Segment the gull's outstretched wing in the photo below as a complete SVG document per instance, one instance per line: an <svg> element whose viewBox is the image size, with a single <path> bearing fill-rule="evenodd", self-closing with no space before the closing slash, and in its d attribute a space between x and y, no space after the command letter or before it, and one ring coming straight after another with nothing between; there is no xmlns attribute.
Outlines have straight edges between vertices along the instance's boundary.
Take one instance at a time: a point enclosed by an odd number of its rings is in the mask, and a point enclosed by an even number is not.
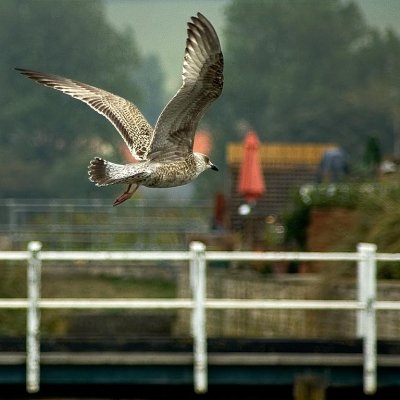
<svg viewBox="0 0 400 400"><path fill-rule="evenodd" d="M188 34L183 65L183 83L181 87L162 112L155 127L148 155L148 159L173 159L181 157L192 151L195 131L199 121L208 107L221 93L223 85L223 57L218 37L212 25L202 14L198 13L196 17L192 17L192 22L188 23Z"/></svg>
<svg viewBox="0 0 400 400"><path fill-rule="evenodd" d="M121 135L135 158L140 159L145 159L149 148L150 139L153 133L153 129L135 105L121 97L112 94L104 90L73 80L56 75L52 75L26 69L15 68L22 74L35 81L44 85L60 91L87 104L96 111L107 118L114 126Z"/></svg>

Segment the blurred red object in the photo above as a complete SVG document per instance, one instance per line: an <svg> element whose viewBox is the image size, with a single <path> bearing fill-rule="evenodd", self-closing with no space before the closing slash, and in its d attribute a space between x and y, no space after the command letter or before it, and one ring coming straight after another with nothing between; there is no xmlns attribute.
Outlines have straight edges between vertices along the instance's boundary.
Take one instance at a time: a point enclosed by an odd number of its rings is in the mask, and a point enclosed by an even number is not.
<svg viewBox="0 0 400 400"><path fill-rule="evenodd" d="M248 203L253 203L266 192L266 187L263 175L259 150L260 148L260 142L255 132L249 131L246 136L243 144L244 148L242 159L239 172L237 191L245 198Z"/></svg>
<svg viewBox="0 0 400 400"><path fill-rule="evenodd" d="M224 194L220 192L217 192L214 197L214 214L213 229L218 230L222 229L224 228L226 207Z"/></svg>
<svg viewBox="0 0 400 400"><path fill-rule="evenodd" d="M208 155L211 153L212 147L212 141L210 133L206 131L202 130L197 132L196 133L194 140L193 151Z"/></svg>

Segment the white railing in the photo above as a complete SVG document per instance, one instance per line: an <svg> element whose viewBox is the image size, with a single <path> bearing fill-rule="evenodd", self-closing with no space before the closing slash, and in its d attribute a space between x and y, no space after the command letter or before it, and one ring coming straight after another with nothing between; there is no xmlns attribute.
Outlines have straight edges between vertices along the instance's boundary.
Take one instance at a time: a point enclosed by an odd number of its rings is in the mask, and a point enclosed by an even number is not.
<svg viewBox="0 0 400 400"><path fill-rule="evenodd" d="M359 243L356 253L279 252L232 252L206 251L204 244L197 242L191 243L189 251L137 252L122 252L114 251L100 252L78 251L41 251L41 242L29 242L28 251L0 251L0 260L27 260L28 274L28 297L24 299L0 299L0 308L17 309L27 309L26 387L28 392L33 393L39 391L40 379L40 309L192 309L192 326L194 361L194 388L197 393L205 393L208 389L206 316L206 309L278 309L297 310L301 309L318 310L357 310L357 336L363 339L363 351L364 393L375 394L377 386L376 310L400 310L400 302L390 301L376 301L376 261L400 261L400 254L392 254L376 253L376 244ZM312 300L234 299L206 299L206 267L207 261L353 261L357 263L357 300ZM43 261L67 261L65 260L106 261L128 260L137 261L188 261L190 269L191 298L183 299L48 299L40 298L41 266Z"/></svg>

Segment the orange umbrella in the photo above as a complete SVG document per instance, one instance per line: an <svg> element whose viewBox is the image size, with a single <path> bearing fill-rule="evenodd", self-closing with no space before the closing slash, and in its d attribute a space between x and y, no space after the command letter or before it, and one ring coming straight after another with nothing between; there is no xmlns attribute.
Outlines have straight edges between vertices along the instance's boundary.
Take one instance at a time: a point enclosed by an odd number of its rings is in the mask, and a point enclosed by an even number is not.
<svg viewBox="0 0 400 400"><path fill-rule="evenodd" d="M237 190L249 203L253 203L266 192L266 187L263 175L259 151L260 146L260 142L255 132L251 131L248 132L244 141L244 149L239 172L239 176Z"/></svg>

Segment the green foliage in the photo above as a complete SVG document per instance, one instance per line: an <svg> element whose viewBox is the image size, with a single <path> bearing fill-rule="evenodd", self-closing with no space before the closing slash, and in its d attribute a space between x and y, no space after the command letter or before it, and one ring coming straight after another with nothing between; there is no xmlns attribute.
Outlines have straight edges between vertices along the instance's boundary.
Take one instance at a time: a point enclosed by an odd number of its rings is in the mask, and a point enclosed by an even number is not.
<svg viewBox="0 0 400 400"><path fill-rule="evenodd" d="M307 250L307 229L309 222L310 212L312 208L338 208L354 209L358 207L362 198L376 190L376 187L370 184L363 184L359 185L347 184L335 184L303 185L298 192L294 194L290 209L284 214L285 234L285 243L295 243L302 250Z"/></svg>
<svg viewBox="0 0 400 400"><path fill-rule="evenodd" d="M136 102L141 111L146 117L151 125L155 126L158 117L169 99L166 99L164 83L165 82L165 78L163 69L159 59L153 54L144 57L138 69L134 73L135 80L144 94L140 100Z"/></svg>
<svg viewBox="0 0 400 400"><path fill-rule="evenodd" d="M100 87L125 97L134 96L133 101L140 100L141 94L131 72L139 67L140 60L132 35L128 32L119 33L110 27L105 16L103 3L99 1L53 0L5 0L0 3L0 46L2 50L0 84L2 91L0 102L0 156L1 162L0 183L3 197L50 197L55 196L82 197L94 192L95 188L87 183L86 166L94 154L103 155L103 147L113 148L109 144L120 144L120 140L113 127L86 106L61 94L35 84L15 72L13 67L24 67L65 76ZM114 155L111 149L106 156Z"/></svg>
<svg viewBox="0 0 400 400"><path fill-rule="evenodd" d="M372 184L367 183L356 185L352 184L305 186L294 196L291 208L284 216L285 230L285 243L295 243L301 250L307 250L307 230L311 208L342 208L356 210L358 215L357 224L351 236L344 234L342 242L335 245L353 252L359 242L377 243L378 252L398 253L400 248L400 193L399 174L395 175L383 181ZM388 279L400 279L400 263L392 262L378 262L378 277Z"/></svg>
<svg viewBox="0 0 400 400"><path fill-rule="evenodd" d="M323 1L318 0L296 1L266 0L233 0L227 8L227 23L225 33L225 82L224 93L220 103L216 105L217 125L227 131L234 131L238 126L239 122L245 120L259 132L264 140L336 142L349 153L351 160L362 157L362 144L367 136L378 133L383 151L390 151L393 147L393 98L392 91L400 99L398 92L399 87L398 60L400 56L400 40L393 32L385 34L380 33L367 26L356 4L339 0Z"/></svg>
<svg viewBox="0 0 400 400"><path fill-rule="evenodd" d="M64 273L55 269L43 267L41 296L45 298L171 298L176 296L176 287L173 281L163 278L152 278L148 277L138 278L126 276L118 277L105 273L97 275L89 273L90 265L81 264L74 272L70 271L75 267L71 265L68 272ZM26 265L2 262L0 264L2 279L0 283L0 298L26 298ZM69 320L72 316L77 314L76 310L43 310L41 318L41 332L45 335L61 335L65 334L69 324ZM21 336L26 332L26 311L12 310L0 310L0 335Z"/></svg>
<svg viewBox="0 0 400 400"><path fill-rule="evenodd" d="M367 139L365 147L364 156L364 164L371 169L376 169L381 162L382 160L382 156L380 147L379 142L376 136L369 136Z"/></svg>
<svg viewBox="0 0 400 400"><path fill-rule="evenodd" d="M294 244L304 251L306 250L307 240L307 232L306 228L308 225L311 206L303 202L300 196L294 196L292 207L290 212L286 212L283 218L285 227L285 235L284 242Z"/></svg>
<svg viewBox="0 0 400 400"><path fill-rule="evenodd" d="M358 208L361 215L360 222L354 241L363 241L377 244L378 252L383 252L398 253L400 248L400 211L399 207L400 201L400 192L399 175L395 174L389 179L381 184L378 190L371 192L367 199L365 197ZM378 265L378 273L379 277L389 279L400 279L400 263L396 262L380 262Z"/></svg>
<svg viewBox="0 0 400 400"><path fill-rule="evenodd" d="M229 141L243 138L232 134L245 121L259 132L263 140L336 142L348 152L351 161L362 159L363 145L368 137L376 136L383 152L393 151L393 139L400 150L400 39L393 31L382 33L367 26L357 6L351 2L336 0L325 1L233 0L227 8L224 46L225 66L225 82L223 95L207 112L205 121L214 133L214 159L221 168L221 174L208 174L215 187L223 186L225 144ZM2 0L0 4L0 45L2 50L0 84L3 93L0 99L0 184L2 197L79 197L108 195L106 191L99 191L87 182L85 171L87 163L94 154L116 159L115 149L121 143L112 126L85 106L60 94L34 84L15 73L13 67L26 67L66 76L98 86L131 99L144 109L150 121L154 121L164 102L156 102L162 89L162 68L152 56L141 59L131 32L117 32L110 27L105 17L103 4L99 1L57 0ZM208 193L198 181L201 195ZM112 149L104 153L103 147Z"/></svg>

